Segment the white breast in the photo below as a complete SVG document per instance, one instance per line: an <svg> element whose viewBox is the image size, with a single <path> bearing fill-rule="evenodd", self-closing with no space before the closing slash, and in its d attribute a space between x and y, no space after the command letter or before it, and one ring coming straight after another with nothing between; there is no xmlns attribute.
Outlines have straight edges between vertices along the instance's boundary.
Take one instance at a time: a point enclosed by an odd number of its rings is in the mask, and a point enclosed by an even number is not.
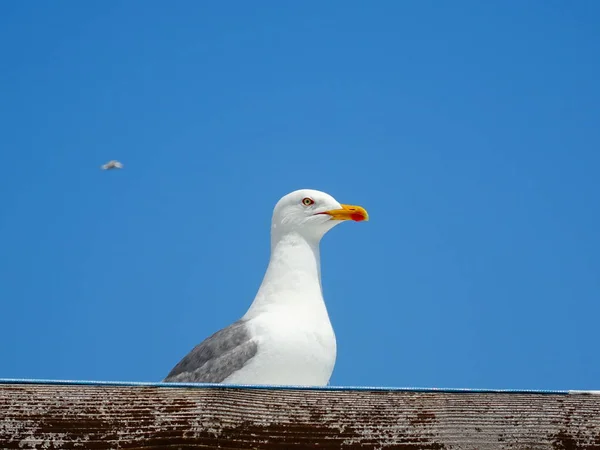
<svg viewBox="0 0 600 450"><path fill-rule="evenodd" d="M299 310L291 311L287 308L283 310L274 310L263 313L247 322L250 331L258 345L257 354L241 369L222 382L230 384L265 384L322 386L328 384L335 364L336 354L336 339L325 308L315 316L315 311Z"/></svg>

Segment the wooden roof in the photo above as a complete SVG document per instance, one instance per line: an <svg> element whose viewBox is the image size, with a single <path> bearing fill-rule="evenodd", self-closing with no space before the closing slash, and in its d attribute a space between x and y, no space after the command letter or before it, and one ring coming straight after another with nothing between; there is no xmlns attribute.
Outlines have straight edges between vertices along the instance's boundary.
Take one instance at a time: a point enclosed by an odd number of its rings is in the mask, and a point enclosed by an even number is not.
<svg viewBox="0 0 600 450"><path fill-rule="evenodd" d="M0 448L5 449L197 449L219 448L224 449L427 449L499 449L526 450L557 449L566 450L583 449L600 450L600 396L582 393L496 392L463 392L369 389L296 389L213 387L170 387L159 385L131 385L51 383L17 383L0 381Z"/></svg>

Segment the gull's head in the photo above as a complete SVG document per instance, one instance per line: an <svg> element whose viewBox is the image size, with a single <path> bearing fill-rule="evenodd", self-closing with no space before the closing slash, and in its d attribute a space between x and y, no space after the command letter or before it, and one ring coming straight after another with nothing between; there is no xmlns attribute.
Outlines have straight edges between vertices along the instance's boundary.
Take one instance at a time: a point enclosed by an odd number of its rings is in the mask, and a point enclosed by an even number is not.
<svg viewBox="0 0 600 450"><path fill-rule="evenodd" d="M329 194L317 190L303 189L288 194L281 198L274 208L272 222L272 234L280 236L290 233L297 233L310 240L318 242L330 229L344 221L350 220L358 222L368 220L368 215L365 209L360 206L341 204Z"/></svg>

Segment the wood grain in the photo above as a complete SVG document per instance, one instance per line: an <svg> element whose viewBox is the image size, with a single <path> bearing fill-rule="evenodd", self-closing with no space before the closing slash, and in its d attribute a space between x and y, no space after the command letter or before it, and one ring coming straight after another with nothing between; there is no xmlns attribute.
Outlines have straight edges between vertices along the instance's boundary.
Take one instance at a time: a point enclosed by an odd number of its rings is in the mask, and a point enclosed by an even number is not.
<svg viewBox="0 0 600 450"><path fill-rule="evenodd" d="M583 449L600 450L600 395L506 393L467 393L384 391L339 391L215 388L185 388L75 385L30 385L0 384L0 448L5 449L270 449L387 449L417 450L461 449L566 450Z"/></svg>

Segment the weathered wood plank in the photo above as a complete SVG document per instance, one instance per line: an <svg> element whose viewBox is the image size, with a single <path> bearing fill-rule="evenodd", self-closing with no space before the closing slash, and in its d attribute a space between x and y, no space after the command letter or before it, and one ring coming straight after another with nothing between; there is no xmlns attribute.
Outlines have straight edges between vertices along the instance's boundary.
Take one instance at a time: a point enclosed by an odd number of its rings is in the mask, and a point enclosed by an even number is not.
<svg viewBox="0 0 600 450"><path fill-rule="evenodd" d="M600 396L586 395L517 393L447 393L441 392L288 390L266 389L135 387L129 386L33 385L0 384L0 448L5 449L209 449L390 449L417 450L459 449L568 450L581 449L600 450Z"/></svg>

